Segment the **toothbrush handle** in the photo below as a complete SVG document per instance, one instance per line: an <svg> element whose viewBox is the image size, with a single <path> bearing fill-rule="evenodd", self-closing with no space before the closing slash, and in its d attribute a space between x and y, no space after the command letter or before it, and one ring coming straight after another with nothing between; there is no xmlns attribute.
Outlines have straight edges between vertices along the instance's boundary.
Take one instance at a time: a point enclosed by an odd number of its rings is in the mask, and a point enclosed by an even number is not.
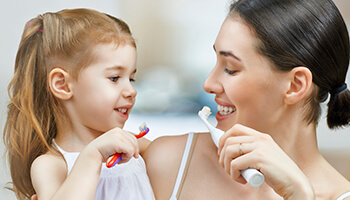
<svg viewBox="0 0 350 200"><path fill-rule="evenodd" d="M121 155L120 153L117 153L112 155L107 159L106 164L107 168L110 168L114 166L122 160ZM142 137L148 133L149 132L149 128L147 128L147 129L141 132L137 135L134 136L138 139Z"/></svg>
<svg viewBox="0 0 350 200"><path fill-rule="evenodd" d="M241 169L241 174L249 184L253 187L258 187L264 182L265 178L263 174L257 170L256 169L248 168L250 169L242 170ZM203 111L199 111L198 114L199 116L207 127L211 135L213 141L218 148L219 144L219 141L222 135L224 135L225 132L212 126L208 121L206 116L201 112Z"/></svg>
<svg viewBox="0 0 350 200"><path fill-rule="evenodd" d="M109 168L113 167L113 166L122 160L121 158L121 154L119 153L117 153L109 157L106 163L106 166Z"/></svg>
<svg viewBox="0 0 350 200"><path fill-rule="evenodd" d="M249 184L253 187L259 187L263 183L265 178L263 174L257 170L256 169L248 168L250 169L242 170L241 169L241 174Z"/></svg>

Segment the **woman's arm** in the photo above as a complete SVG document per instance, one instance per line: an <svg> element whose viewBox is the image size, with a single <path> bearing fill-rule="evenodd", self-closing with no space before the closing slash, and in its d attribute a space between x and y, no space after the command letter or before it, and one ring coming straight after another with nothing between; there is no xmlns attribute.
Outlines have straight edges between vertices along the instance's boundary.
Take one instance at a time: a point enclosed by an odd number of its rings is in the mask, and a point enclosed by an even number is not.
<svg viewBox="0 0 350 200"><path fill-rule="evenodd" d="M151 141L145 138L140 138L139 140L138 138L139 151L142 157L143 155L144 157L144 154L151 143Z"/></svg>

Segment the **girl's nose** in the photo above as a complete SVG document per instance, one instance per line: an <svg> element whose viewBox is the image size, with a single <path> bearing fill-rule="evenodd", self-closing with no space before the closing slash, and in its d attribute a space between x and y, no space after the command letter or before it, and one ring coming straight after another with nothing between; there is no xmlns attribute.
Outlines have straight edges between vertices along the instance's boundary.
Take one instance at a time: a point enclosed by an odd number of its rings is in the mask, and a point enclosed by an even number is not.
<svg viewBox="0 0 350 200"><path fill-rule="evenodd" d="M213 94L218 94L222 92L223 90L221 83L221 77L219 72L218 74L218 67L214 67L209 75L205 81L203 85L204 90L208 93Z"/></svg>
<svg viewBox="0 0 350 200"><path fill-rule="evenodd" d="M132 98L136 97L137 93L137 92L130 82L126 84L128 85L124 88L124 89L122 93L123 97L126 98Z"/></svg>

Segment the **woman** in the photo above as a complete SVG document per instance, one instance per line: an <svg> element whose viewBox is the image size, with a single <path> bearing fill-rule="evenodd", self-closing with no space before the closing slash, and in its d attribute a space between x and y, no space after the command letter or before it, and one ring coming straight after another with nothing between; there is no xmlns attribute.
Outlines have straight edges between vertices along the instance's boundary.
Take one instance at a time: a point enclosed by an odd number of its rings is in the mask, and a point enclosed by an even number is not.
<svg viewBox="0 0 350 200"><path fill-rule="evenodd" d="M223 23L214 45L214 50L217 56L217 63L204 84L205 91L216 95L215 99L219 112L215 115L218 122L217 127L226 132L220 141L219 151L212 141L210 134L206 133L157 138L149 147L144 157L146 161L149 176L157 199L311 199L345 199L349 199L350 183L325 160L318 150L316 136L316 127L321 112L320 103L326 101L330 93L327 118L330 129L349 125L350 117L350 93L345 83L345 79L349 63L349 38L346 26L337 8L331 0L240 0L231 4L229 15ZM260 170L265 176L265 183L257 188L250 187L240 175L240 169L254 168Z"/></svg>

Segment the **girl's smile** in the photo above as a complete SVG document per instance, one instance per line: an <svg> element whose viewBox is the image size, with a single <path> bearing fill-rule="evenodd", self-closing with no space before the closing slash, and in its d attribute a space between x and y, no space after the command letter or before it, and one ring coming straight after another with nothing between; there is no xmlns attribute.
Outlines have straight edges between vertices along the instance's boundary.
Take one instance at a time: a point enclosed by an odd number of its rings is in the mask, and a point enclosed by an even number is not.
<svg viewBox="0 0 350 200"><path fill-rule="evenodd" d="M121 45L117 46L113 44L100 44L94 50L95 61L89 66L82 70L79 76L75 82L73 82L73 98L71 102L69 111L73 117L77 118L77 121L87 128L99 132L105 132L113 128L118 127L122 128L126 120L127 120L135 102L135 98L137 93L131 83L134 81L134 76L136 72L136 49L130 45Z"/></svg>

